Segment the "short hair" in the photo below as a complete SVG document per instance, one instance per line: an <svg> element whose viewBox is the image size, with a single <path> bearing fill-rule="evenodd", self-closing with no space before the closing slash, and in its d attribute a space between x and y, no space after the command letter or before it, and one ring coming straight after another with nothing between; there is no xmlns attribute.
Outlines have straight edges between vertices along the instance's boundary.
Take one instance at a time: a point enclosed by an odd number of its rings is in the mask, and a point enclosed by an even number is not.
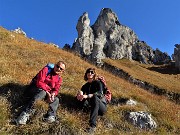
<svg viewBox="0 0 180 135"><path fill-rule="evenodd" d="M57 64L64 64L66 68L66 63L63 61L58 61Z"/></svg>
<svg viewBox="0 0 180 135"><path fill-rule="evenodd" d="M95 81L96 75L96 73L95 68L88 68L85 73L84 76L84 80L87 81L88 80L87 75L87 74L89 71L93 71L94 73L94 77L93 78Z"/></svg>

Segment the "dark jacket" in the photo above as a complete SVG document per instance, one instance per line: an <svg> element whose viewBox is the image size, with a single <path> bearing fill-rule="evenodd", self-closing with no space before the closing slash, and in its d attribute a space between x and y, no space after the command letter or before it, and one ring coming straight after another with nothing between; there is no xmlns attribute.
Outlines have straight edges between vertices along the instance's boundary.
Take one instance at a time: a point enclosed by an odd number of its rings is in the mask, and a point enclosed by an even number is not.
<svg viewBox="0 0 180 135"><path fill-rule="evenodd" d="M95 80L90 83L88 82L82 86L81 91L83 91L83 94L93 94L99 96L97 97L102 97L103 95L103 87L102 83L98 80Z"/></svg>

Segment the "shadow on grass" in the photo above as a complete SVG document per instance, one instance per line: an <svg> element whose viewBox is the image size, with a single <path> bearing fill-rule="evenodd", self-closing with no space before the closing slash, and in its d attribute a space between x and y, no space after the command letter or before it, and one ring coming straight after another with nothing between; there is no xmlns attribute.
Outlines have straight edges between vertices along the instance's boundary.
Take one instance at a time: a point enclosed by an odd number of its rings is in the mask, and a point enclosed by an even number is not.
<svg viewBox="0 0 180 135"><path fill-rule="evenodd" d="M26 99L28 98L24 96L24 92L27 90L28 86L29 85L22 85L15 83L7 83L9 84L5 84L1 86L0 87L0 96L1 96L6 98L10 104L10 113L11 113L13 118L17 117L22 110L25 106L26 105L28 100Z"/></svg>
<svg viewBox="0 0 180 135"><path fill-rule="evenodd" d="M9 84L5 84L1 86L0 87L0 96L1 96L7 99L10 104L10 112L13 119L17 117L22 111L26 106L29 101L30 101L30 96L29 98L27 93L29 88L28 86L30 85L22 85L15 83L7 83ZM80 104L74 96L66 94L62 94L61 92L59 99L60 97L60 104L63 108L67 108L70 111L76 111L81 110Z"/></svg>
<svg viewBox="0 0 180 135"><path fill-rule="evenodd" d="M10 111L12 118L13 119L17 117L22 111L25 108L27 104L30 99L25 93L26 93L29 87L28 86L30 85L22 85L15 83L7 83L9 84L5 84L1 86L0 87L0 96L4 97L7 99L10 104ZM78 101L75 97L69 94L67 94L61 93L59 99L60 97L60 106L61 106L71 112L72 111L83 111L82 108L82 102ZM123 98L112 98L112 100L110 104L114 105L123 104L129 99Z"/></svg>
<svg viewBox="0 0 180 135"><path fill-rule="evenodd" d="M162 74L168 74L173 75L171 74L175 75L180 73L178 70L179 69L177 69L173 66L168 65L164 66L165 65L157 67L152 67L148 68L149 70L161 73Z"/></svg>
<svg viewBox="0 0 180 135"><path fill-rule="evenodd" d="M63 94L59 94L61 95L60 100L60 105L64 108L66 108L70 111L82 111L83 102L77 100L76 97L75 97L71 95ZM108 104L116 106L118 105L122 105L126 104L126 102L130 99L128 98L122 98L124 97L119 98L115 97L112 97L111 102Z"/></svg>
<svg viewBox="0 0 180 135"><path fill-rule="evenodd" d="M28 93L29 85L23 85L15 83L9 83L0 86L0 94L1 98L4 98L8 100L9 108L8 110L11 115L10 122L10 124L14 125L15 124L14 119L17 118L22 111L26 106L29 101L30 101L30 96L29 98L27 93L26 95L27 91ZM45 126L49 128L46 128L37 126L39 130L30 130L34 128L37 129L33 126L35 125L31 123L29 126L23 128L19 128L19 126L12 127L8 132L11 134L48 134L46 133L53 134L69 134L67 133L73 134L74 130L72 129L67 125L63 125L62 123L58 123L58 125L57 127L56 123L48 125L48 124ZM73 110L77 109L76 106L75 98L70 95L62 94L60 98L60 106L61 104L64 108L68 108L68 110ZM41 113L42 108L38 108L37 111L38 111ZM38 119L36 120L39 121L39 116L34 117ZM54 126L55 125L56 125L56 127L55 129ZM31 122L34 120L30 119L32 120ZM31 126L33 127L29 127L30 126ZM62 101L62 105L61 103Z"/></svg>
<svg viewBox="0 0 180 135"><path fill-rule="evenodd" d="M110 104L113 105L121 105L126 104L126 103L129 99L130 98L125 98L121 97L123 98L118 98L112 97L111 102Z"/></svg>
<svg viewBox="0 0 180 135"><path fill-rule="evenodd" d="M67 94L61 93L60 96L60 106L62 106L64 108L68 109L68 111L83 111L82 106L83 106L83 102L77 100L76 97L69 94Z"/></svg>

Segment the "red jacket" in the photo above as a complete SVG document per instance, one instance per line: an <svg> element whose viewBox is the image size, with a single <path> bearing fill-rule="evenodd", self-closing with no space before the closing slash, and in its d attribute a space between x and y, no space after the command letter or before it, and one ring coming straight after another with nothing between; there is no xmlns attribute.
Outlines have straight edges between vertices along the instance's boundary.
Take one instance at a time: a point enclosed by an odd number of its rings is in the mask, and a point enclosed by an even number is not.
<svg viewBox="0 0 180 135"><path fill-rule="evenodd" d="M61 86L62 82L62 77L61 77L57 74L53 73L55 72L53 71L47 75L48 71L48 67L45 67L41 70L40 70L37 76L36 86L39 88L44 89L42 90L47 91L51 93L55 93L55 95L57 95Z"/></svg>

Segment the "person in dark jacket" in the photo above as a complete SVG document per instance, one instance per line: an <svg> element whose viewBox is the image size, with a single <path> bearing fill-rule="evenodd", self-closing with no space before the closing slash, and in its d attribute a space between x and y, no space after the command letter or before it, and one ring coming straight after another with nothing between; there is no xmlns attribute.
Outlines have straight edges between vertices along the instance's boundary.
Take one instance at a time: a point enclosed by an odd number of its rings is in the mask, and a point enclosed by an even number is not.
<svg viewBox="0 0 180 135"><path fill-rule="evenodd" d="M82 105L85 106L90 105L90 115L89 126L90 126L87 130L87 132L91 133L95 132L96 128L96 122L98 115L100 115L102 116L107 110L106 102L102 100L101 99L103 95L103 87L102 83L98 80L96 78L96 73L94 68L88 68L85 73L84 78L85 82L86 81L88 82L84 84L79 92L78 91L77 98L80 102L81 100Z"/></svg>
<svg viewBox="0 0 180 135"><path fill-rule="evenodd" d="M62 78L61 76L62 74L65 70L65 63L62 61L60 61L55 64L55 65L53 64L54 67L51 69L50 73L48 73L49 71L48 67L46 66L41 70L39 72L36 76L32 81L29 88L27 92L31 95L27 95L32 97L25 109L19 116L16 120L15 119L17 125L21 125L26 124L27 120L29 120L29 116L33 114L35 110L34 107L35 102L39 101L37 100L41 100L45 99L49 104L49 107L45 120L50 123L54 122L56 117L56 113L59 103L59 99L57 96L62 83Z"/></svg>

